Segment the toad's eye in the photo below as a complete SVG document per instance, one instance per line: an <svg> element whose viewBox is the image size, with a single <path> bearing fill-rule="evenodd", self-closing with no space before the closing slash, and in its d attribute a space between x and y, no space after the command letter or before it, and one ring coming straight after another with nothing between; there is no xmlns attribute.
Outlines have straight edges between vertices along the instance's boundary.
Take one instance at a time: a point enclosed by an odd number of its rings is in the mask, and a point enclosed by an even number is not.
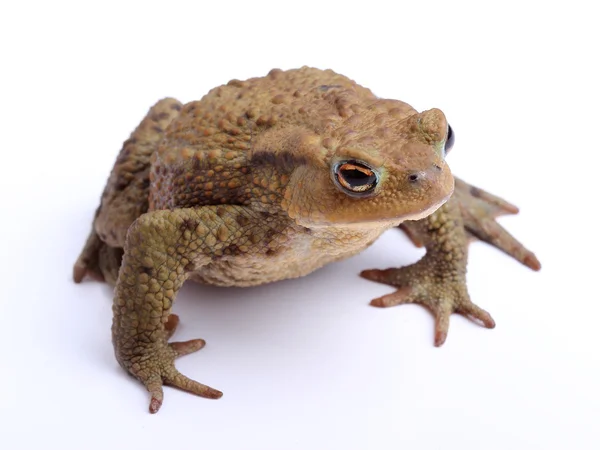
<svg viewBox="0 0 600 450"><path fill-rule="evenodd" d="M452 148L454 144L455 140L455 135L451 126L449 124L446 138L445 147L445 154L448 154Z"/></svg>
<svg viewBox="0 0 600 450"><path fill-rule="evenodd" d="M360 196L368 194L372 192L376 186L378 181L378 174L364 163L356 161L344 161L334 165L334 178L338 185L342 190L351 195Z"/></svg>

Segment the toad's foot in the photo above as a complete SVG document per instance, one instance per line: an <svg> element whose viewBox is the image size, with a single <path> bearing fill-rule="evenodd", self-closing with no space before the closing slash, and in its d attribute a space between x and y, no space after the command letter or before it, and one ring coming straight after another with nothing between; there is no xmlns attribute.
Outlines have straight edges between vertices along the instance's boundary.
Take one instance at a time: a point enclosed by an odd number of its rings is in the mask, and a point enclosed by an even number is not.
<svg viewBox="0 0 600 450"><path fill-rule="evenodd" d="M517 214L519 210L516 206L484 190L469 184L455 177L455 189L454 194L464 226L466 236L469 243L480 240L499 249L531 269L537 271L541 269L541 265L534 253L529 250L502 227L495 219L501 216ZM399 226L416 247L423 247L424 243L421 236L411 227L411 223L405 222Z"/></svg>
<svg viewBox="0 0 600 450"><path fill-rule="evenodd" d="M81 253L73 267L73 279L75 283L79 283L87 276L95 280L103 282L104 278L99 266L99 253L103 243L95 232L92 230Z"/></svg>
<svg viewBox="0 0 600 450"><path fill-rule="evenodd" d="M382 270L368 270L361 273L363 278L388 284L400 289L395 293L373 300L371 305L383 307L407 303L419 303L430 309L435 317L435 345L440 346L445 342L448 331L450 315L455 312L482 323L486 328L493 328L495 323L489 314L471 302L466 285L466 273L468 238L462 218L459 199L454 195L449 201L428 217L415 222L406 222L406 226L414 237L424 244L427 251L423 258L416 263L405 267Z"/></svg>
<svg viewBox="0 0 600 450"><path fill-rule="evenodd" d="M124 249L111 247L102 241L96 232L92 230L81 253L73 267L73 279L76 283L80 283L84 278L88 277L94 280L107 283L114 286L116 283Z"/></svg>
<svg viewBox="0 0 600 450"><path fill-rule="evenodd" d="M495 323L489 313L472 303L469 297L464 279L457 279L441 280L428 276L429 271L420 272L420 262L410 266L401 268L393 268L385 270L364 270L360 275L367 279L391 285L400 288L395 292L372 300L370 304L377 307L388 307L403 304L418 303L428 308L435 317L435 345L440 346L445 342L448 332L450 315L456 312L474 321L482 323L486 328L495 328Z"/></svg>
<svg viewBox="0 0 600 450"><path fill-rule="evenodd" d="M481 240L499 249L533 270L537 271L541 269L541 264L534 254L525 247L499 224L495 219L503 215L517 214L520 209L503 199L465 182L455 178L455 196L458 202L465 230L469 241Z"/></svg>
<svg viewBox="0 0 600 450"><path fill-rule="evenodd" d="M195 352L204 347L205 343L204 339L195 339L191 341L166 343L142 350L140 355L133 356L129 359L120 361L121 365L144 384L151 396L149 411L156 414L163 403L163 385L169 385L206 398L217 399L222 396L222 392L192 380L181 374L174 366L174 359ZM167 340L172 336L179 322L178 315L171 314L164 326Z"/></svg>

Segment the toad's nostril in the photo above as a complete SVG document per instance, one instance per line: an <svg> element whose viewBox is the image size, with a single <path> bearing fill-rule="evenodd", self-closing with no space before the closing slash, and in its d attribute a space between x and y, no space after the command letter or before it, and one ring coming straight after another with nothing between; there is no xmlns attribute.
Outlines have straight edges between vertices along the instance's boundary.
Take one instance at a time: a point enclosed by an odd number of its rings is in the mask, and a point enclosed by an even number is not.
<svg viewBox="0 0 600 450"><path fill-rule="evenodd" d="M420 173L416 172L409 175L408 178L409 182L414 183L415 183L421 180L422 177Z"/></svg>

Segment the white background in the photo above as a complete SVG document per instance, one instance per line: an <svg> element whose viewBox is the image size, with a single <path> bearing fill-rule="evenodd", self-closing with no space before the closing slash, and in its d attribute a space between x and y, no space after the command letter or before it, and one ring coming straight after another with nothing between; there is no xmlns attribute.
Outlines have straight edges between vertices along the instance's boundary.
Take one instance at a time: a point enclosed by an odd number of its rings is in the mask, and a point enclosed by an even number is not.
<svg viewBox="0 0 600 450"><path fill-rule="evenodd" d="M600 449L600 410L598 184L600 165L599 32L594 2L438 2L416 1L270 2L250 1L107 3L3 2L0 12L0 155L0 268L2 273L0 344L0 446L4 449L331 449ZM116 365L110 340L111 289L99 283L72 284L70 271L87 235L97 201L121 144L155 100L170 95L189 102L230 79L265 75L272 67L292 68L307 64L344 73L383 97L404 99L420 110L437 107L445 111L458 137L448 161L456 174L521 206L521 215L502 218L501 223L536 252L544 266L540 273L532 272L481 242L472 246L468 278L472 300L492 313L498 327L489 331L455 315L444 347L433 348L433 317L420 306L403 306L384 310L368 307L368 301L393 289L358 278L359 270L412 263L422 254L394 229L363 254L300 279L249 289L220 289L186 284L174 309L183 318L176 340L204 337L206 348L177 362L183 373L224 391L224 398L210 402L166 387L164 407L155 417L147 413L148 393Z"/></svg>

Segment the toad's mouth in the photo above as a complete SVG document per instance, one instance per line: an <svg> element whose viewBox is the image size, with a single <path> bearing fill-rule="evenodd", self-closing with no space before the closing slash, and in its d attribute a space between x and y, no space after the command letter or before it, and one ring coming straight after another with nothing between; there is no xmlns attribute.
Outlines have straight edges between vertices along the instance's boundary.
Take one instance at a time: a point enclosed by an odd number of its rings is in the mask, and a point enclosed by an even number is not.
<svg viewBox="0 0 600 450"><path fill-rule="evenodd" d="M453 191L444 198L438 202L427 208L419 212L412 214L407 215L400 218L400 223L406 221L415 221L423 219L434 213L438 209L442 206L449 200L453 193Z"/></svg>
<svg viewBox="0 0 600 450"><path fill-rule="evenodd" d="M421 220L429 216L435 212L449 200L453 193L452 192L446 196L446 197L424 209L413 213L407 214L397 217L393 217L376 219L363 222L358 222L343 224L339 224L348 227L356 227L367 228L371 225L375 227L379 227L383 224L387 224L391 226L396 226L406 221L416 221Z"/></svg>
<svg viewBox="0 0 600 450"><path fill-rule="evenodd" d="M419 210L400 215L388 215L382 214L377 217L359 220L336 221L330 220L322 223L314 222L310 224L311 228L329 227L332 226L351 229L356 228L364 229L388 227L396 226L406 221L417 221L425 218L431 215L448 201L453 194L454 188L447 195L438 201Z"/></svg>

